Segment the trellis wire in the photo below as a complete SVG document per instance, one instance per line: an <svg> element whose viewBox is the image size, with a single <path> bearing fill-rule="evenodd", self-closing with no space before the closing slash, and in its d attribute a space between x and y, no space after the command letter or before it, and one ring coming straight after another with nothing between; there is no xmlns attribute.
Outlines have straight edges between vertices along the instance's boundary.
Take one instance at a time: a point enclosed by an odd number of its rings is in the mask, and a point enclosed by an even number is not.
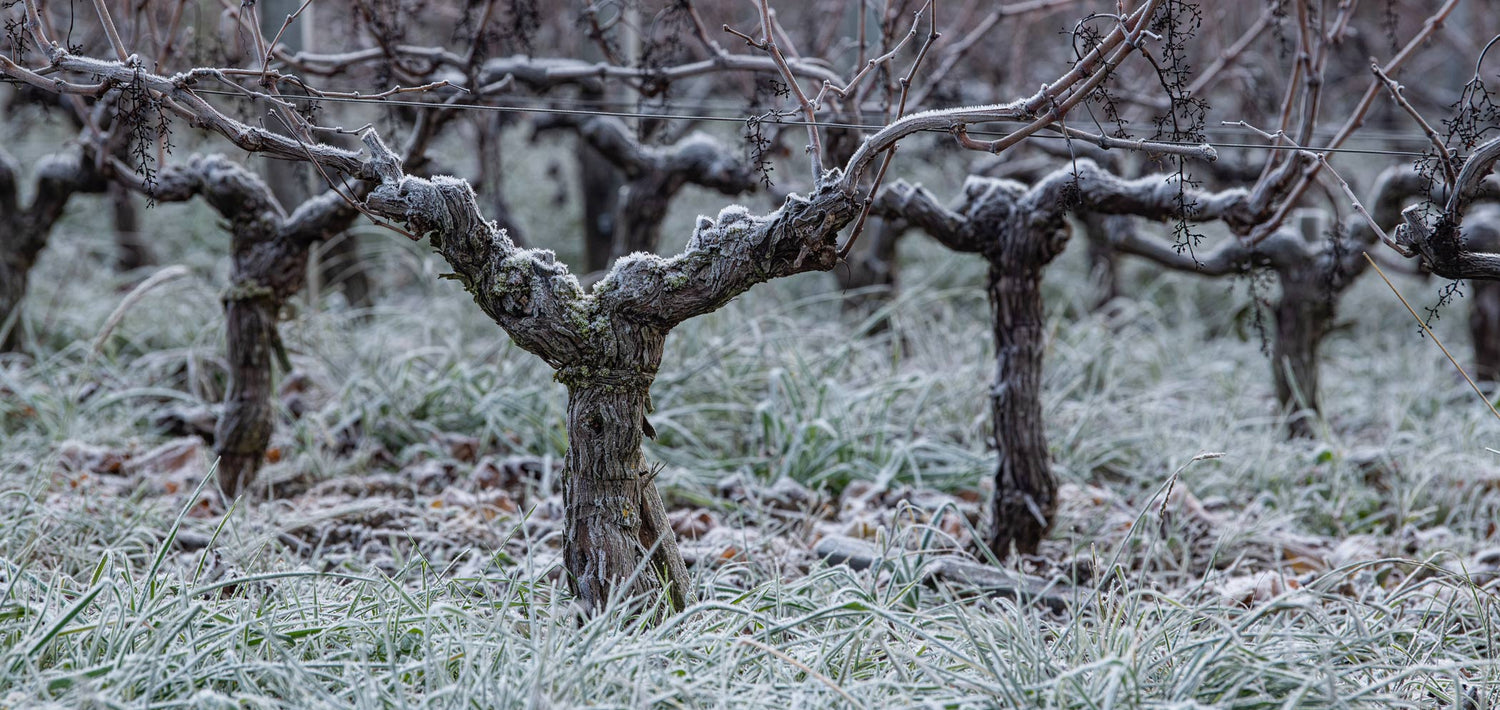
<svg viewBox="0 0 1500 710"><path fill-rule="evenodd" d="M442 104L420 101L324 96L283 95L279 99L354 104L396 106L424 109L445 109L483 111L506 113L542 113L578 116L602 116L647 120L724 122L744 124L748 117L681 113L658 113L635 111L484 104ZM1196 143L1161 140L1156 142L1168 145L1208 145L1219 148L1273 150L1284 151L1309 150L1316 152L1411 157L1425 157L1424 152L1357 148L1299 148L1295 146L1232 142L1216 142ZM812 122L776 116L762 120L768 125L807 126L872 131L883 129L884 125L824 121ZM199 89L194 93L245 98L245 94L227 91ZM1088 142L1084 139L1053 135L1034 135L1033 138ZM991 131L969 131L970 135L1001 136L1006 133ZM1418 136L1389 136L1396 140L1419 140ZM1419 137L1424 144L1427 138Z"/></svg>

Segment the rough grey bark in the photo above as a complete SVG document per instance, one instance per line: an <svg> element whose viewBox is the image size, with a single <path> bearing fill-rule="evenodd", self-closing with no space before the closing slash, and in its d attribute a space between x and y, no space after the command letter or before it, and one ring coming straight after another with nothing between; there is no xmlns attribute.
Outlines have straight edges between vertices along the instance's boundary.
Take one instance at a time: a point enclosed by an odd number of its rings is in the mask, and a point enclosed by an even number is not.
<svg viewBox="0 0 1500 710"><path fill-rule="evenodd" d="M77 155L54 155L43 158L36 168L34 194L29 204L22 205L19 192L19 168L9 154L0 148L0 353L20 348L23 327L21 309L31 269L47 243L51 231L72 195L81 192L98 192L104 189L104 184L89 167L88 161Z"/></svg>
<svg viewBox="0 0 1500 710"><path fill-rule="evenodd" d="M1084 211L1076 215L1086 244L1090 278L1095 290L1092 308L1097 311L1120 295L1118 280L1118 255L1113 246L1112 233L1134 229L1130 216L1105 214ZM1117 175L1124 171L1119 151L1112 152L1086 141L1038 142L1035 146L1038 152L1052 156L1035 163L1020 161L1000 161L988 166L984 173L991 177L1005 177L1029 184L1041 178L1056 168L1061 161L1071 162L1081 158L1088 159L1103 169ZM1246 182L1253 182L1256 176L1252 174ZM1212 164L1216 167L1223 163L1222 159Z"/></svg>
<svg viewBox="0 0 1500 710"><path fill-rule="evenodd" d="M1040 286L1043 266L1052 258L1034 254L1006 254L990 260L988 292L991 302L993 331L996 347L996 372L990 395L994 438L999 454L988 538L992 551L1003 560L1012 544L1020 554L1034 554L1049 529L1056 506L1056 481L1051 470L1051 458L1046 441L1041 402L1041 379L1045 339L1044 306Z"/></svg>
<svg viewBox="0 0 1500 710"><path fill-rule="evenodd" d="M332 191L305 201L288 216L263 180L243 166L219 155L197 156L159 171L152 195L159 202L185 201L199 196L226 220L231 237L231 283L224 293L229 384L215 433L215 450L219 457L218 484L230 498L248 490L265 458L274 425L272 365L286 365L277 325L282 307L304 285L310 248L347 228L359 212ZM134 175L122 174L117 177L139 191L147 188Z"/></svg>
<svg viewBox="0 0 1500 710"><path fill-rule="evenodd" d="M717 220L702 218L683 252L668 259L641 253L621 258L587 293L551 251L519 248L479 212L473 190L463 181L440 176L429 180L403 175L397 161L372 133L365 136L383 180L366 201L372 211L402 223L431 241L481 308L522 347L552 365L569 392L565 492L569 524L564 546L570 585L586 609L599 610L614 596L663 593L673 608L680 608L693 596L687 574L639 444L648 435L649 387L657 372L666 335L677 323L716 310L757 283L798 272L831 269L837 260L836 233L857 215L858 203L834 181L808 198L792 196L773 214L759 218L736 206L721 211Z"/></svg>

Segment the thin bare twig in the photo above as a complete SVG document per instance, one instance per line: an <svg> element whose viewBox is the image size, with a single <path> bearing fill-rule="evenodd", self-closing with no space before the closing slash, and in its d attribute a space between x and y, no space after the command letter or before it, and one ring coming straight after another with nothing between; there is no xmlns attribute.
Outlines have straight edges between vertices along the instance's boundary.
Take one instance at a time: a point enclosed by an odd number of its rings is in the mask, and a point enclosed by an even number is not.
<svg viewBox="0 0 1500 710"><path fill-rule="evenodd" d="M313 155L309 147L294 135L292 137L302 149L311 163L332 191L354 210L364 215L376 225L385 228L402 235L413 241L420 241L421 237L400 226L385 220L372 212L359 200L352 196L353 190L346 183L341 186L336 184L320 162Z"/></svg>
<svg viewBox="0 0 1500 710"><path fill-rule="evenodd" d="M908 72L900 81L900 91L896 115L897 120L905 115L908 98L913 79L932 46L942 35L937 29L937 11L936 0L931 0L916 12L908 39L916 33L923 11L930 9L930 27L929 34L920 48ZM894 143L885 153L880 166L868 191L860 214L847 241L838 251L839 257L844 258L849 254L864 228L878 192L898 147ZM871 60L869 66L874 67L880 60Z"/></svg>
<svg viewBox="0 0 1500 710"><path fill-rule="evenodd" d="M745 39L750 45L755 46L767 52L798 103L799 108L808 124L806 128L809 136L809 144L806 149L810 159L814 184L821 184L823 177L822 144L816 123L815 106L807 97L775 39L772 14L768 0L760 0L759 5L762 29L762 38L757 42L746 35L731 29L728 25L724 26L725 31Z"/></svg>
<svg viewBox="0 0 1500 710"><path fill-rule="evenodd" d="M813 101L814 107L820 107L825 96L830 92L845 99L853 89L880 64L894 58L917 34L921 16L933 4L933 0L929 0L916 13L916 18L909 32L891 50L880 56L870 59L863 64L858 72L843 86L837 86L826 79ZM918 62L936 33L934 16L934 27L929 39L929 44L925 45L919 53Z"/></svg>
<svg viewBox="0 0 1500 710"><path fill-rule="evenodd" d="M183 14L183 9L188 0L177 0L174 4L156 59L155 67L164 64L171 53L177 40L177 30L180 25Z"/></svg>
<svg viewBox="0 0 1500 710"><path fill-rule="evenodd" d="M1069 5L1075 4L1080 0L1033 0L1029 2L1023 2L1004 5L994 9L971 30L960 39L949 46L937 68L933 71L928 84L915 100L918 105L924 104L934 86L941 82L960 62L970 49L986 37L992 28L1005 18L1036 12L1050 10Z"/></svg>
<svg viewBox="0 0 1500 710"><path fill-rule="evenodd" d="M1147 20L1159 5L1160 0L1147 1L1119 25L1065 75L1027 99L1006 104L996 104L919 112L892 122L862 143L850 158L840 188L851 195L859 184L863 172L875 158L891 146L913 133L932 130L949 131L959 136L966 125L998 121L1031 119L1030 124L992 143L974 142L965 146L997 153L1051 124L1095 89L1139 42ZM1041 106L1048 105L1066 91L1072 92L1047 115L1036 117Z"/></svg>
<svg viewBox="0 0 1500 710"><path fill-rule="evenodd" d="M1435 130L1406 98L1403 93L1403 87L1393 79L1377 64L1372 63L1371 67L1373 72L1385 86L1395 103L1407 113L1419 126L1439 155L1441 167L1448 185L1453 185L1456 181L1457 176L1454 170L1452 156Z"/></svg>
<svg viewBox="0 0 1500 710"><path fill-rule="evenodd" d="M1421 48L1458 5L1461 0L1448 0L1429 16L1422 27L1402 49L1383 66L1382 70L1388 75L1394 74L1417 50ZM1303 172L1295 186L1289 190L1280 209L1251 235L1250 242L1254 244L1264 240L1283 223L1300 198L1311 185L1323 165L1322 161L1313 161ZM1373 80L1344 123L1333 138L1323 147L1314 149L1326 156L1328 149L1341 147L1346 140L1362 126L1366 115L1383 86L1378 78Z"/></svg>
<svg viewBox="0 0 1500 710"><path fill-rule="evenodd" d="M93 4L110 43L120 62L128 62L130 55L121 38L104 0L93 0Z"/></svg>
<svg viewBox="0 0 1500 710"><path fill-rule="evenodd" d="M1024 127L994 141L972 144L973 148L995 153L1004 151L1045 127L1057 122L1079 103L1086 99L1111 73L1129 53L1140 47L1140 40L1159 0L1148 0L1145 4L1118 26L1105 41L1100 44L1059 81L1047 86L1022 104L1027 116L1038 116ZM1063 101L1056 100L1065 91L1070 92ZM1095 56L1104 56L1104 52L1112 52L1100 62ZM1049 110L1045 113L1041 113L1044 106Z"/></svg>
<svg viewBox="0 0 1500 710"><path fill-rule="evenodd" d="M304 0L297 10L287 16L284 21L283 24L271 41L269 47L274 48L280 41L283 34L300 15L312 4L313 0ZM261 55L261 63L263 68L269 69L271 57L269 50L266 54Z"/></svg>
<svg viewBox="0 0 1500 710"><path fill-rule="evenodd" d="M1323 162L1329 175L1336 181L1345 195L1350 201L1352 207L1368 224L1379 238L1389 247L1406 257L1411 257L1417 255L1414 250L1399 243L1389 235L1367 210L1345 179L1328 164L1325 157L1318 156L1319 160Z"/></svg>

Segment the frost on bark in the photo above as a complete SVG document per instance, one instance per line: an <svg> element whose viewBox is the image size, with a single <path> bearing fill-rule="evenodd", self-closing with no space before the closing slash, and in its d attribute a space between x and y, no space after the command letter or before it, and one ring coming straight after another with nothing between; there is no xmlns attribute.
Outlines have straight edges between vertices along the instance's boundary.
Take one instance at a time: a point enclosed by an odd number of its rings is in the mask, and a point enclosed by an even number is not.
<svg viewBox="0 0 1500 710"><path fill-rule="evenodd" d="M519 346L545 360L568 390L568 444L564 490L568 522L564 553L571 587L587 609L600 610L611 598L663 594L671 607L681 609L692 596L687 573L641 450L642 436L649 436L650 386L658 370L667 333L681 321L714 311L755 284L795 273L833 268L837 257L835 242L838 230L857 216L858 204L832 181L809 198L790 197L778 211L760 218L737 206L726 208L714 219L701 218L683 253L667 258L642 253L622 257L588 292L550 250L518 248L498 226L480 216L472 189L462 180L440 176L429 180L401 174L400 165L372 133L365 136L384 180L366 200L369 210L404 224L432 243L479 305Z"/></svg>
<svg viewBox="0 0 1500 710"><path fill-rule="evenodd" d="M1444 278L1457 279L1500 280L1500 253L1475 249L1466 242L1462 226L1470 205L1476 198L1495 191L1489 179L1496 162L1500 162L1500 138L1495 138L1475 148L1448 189L1449 198L1444 205L1426 204L1412 205L1402 212L1403 223L1397 227L1392 235L1397 246L1409 256L1417 256L1423 268Z"/></svg>
<svg viewBox="0 0 1500 710"><path fill-rule="evenodd" d="M286 301L303 287L310 248L347 228L359 213L333 191L308 200L287 216L264 181L243 166L219 155L197 156L160 170L151 196L160 202L185 201L199 196L226 220L231 237L231 283L224 293L229 384L215 433L215 449L219 457L218 480L222 491L231 498L248 490L265 457L274 425L272 365L288 366L278 331L279 314ZM134 175L119 175L135 189L146 189Z"/></svg>
<svg viewBox="0 0 1500 710"><path fill-rule="evenodd" d="M72 195L79 192L100 192L105 186L89 168L87 161L77 155L53 155L42 159L36 168L34 193L29 203L23 206L19 192L19 167L7 153L0 149L0 352L13 351L21 345L21 308L31 269L47 243L51 231Z"/></svg>

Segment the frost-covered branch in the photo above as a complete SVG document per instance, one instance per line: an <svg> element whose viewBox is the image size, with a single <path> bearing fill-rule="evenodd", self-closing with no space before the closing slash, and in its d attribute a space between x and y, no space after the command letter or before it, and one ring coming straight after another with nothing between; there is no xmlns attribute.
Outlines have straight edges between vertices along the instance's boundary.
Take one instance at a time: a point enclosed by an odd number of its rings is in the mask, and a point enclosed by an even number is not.
<svg viewBox="0 0 1500 710"><path fill-rule="evenodd" d="M1028 120L1028 124L998 140L983 144L986 151L1001 152L1040 130L1062 120L1070 110L1084 100L1105 81L1130 52L1141 46L1146 28L1161 0L1148 0L1127 17L1059 79L1043 86L1038 92L1027 98L1003 104L924 111L895 120L863 142L847 162L841 181L841 189L853 195L865 172L875 158L909 135L923 131L949 131L961 136L964 127L978 123L1012 120Z"/></svg>
<svg viewBox="0 0 1500 710"><path fill-rule="evenodd" d="M753 190L759 180L739 151L728 146L706 133L694 132L668 146L643 145L635 136L635 132L618 119L611 117L593 117L583 121L571 121L585 140L625 173L628 178L635 179L654 172L670 177L673 181L700 185L731 195Z"/></svg>
<svg viewBox="0 0 1500 710"><path fill-rule="evenodd" d="M730 53L722 50L709 58L665 67L648 68L562 57L535 57L519 55L489 59L480 66L479 79L481 86L494 84L509 78L534 90L543 90L565 85L588 85L606 81L676 81L725 72L775 73L778 69L771 58L763 55ZM308 52L289 54L278 50L278 58L306 73L318 75L336 75L360 64L386 61L391 57L384 48L373 47L365 49L333 54ZM397 56L428 62L428 75L435 75L446 69L461 70L467 62L465 57L439 47L397 45L392 48ZM787 63L793 74L816 81L841 82L842 78L834 71L821 64L793 59Z"/></svg>
<svg viewBox="0 0 1500 710"><path fill-rule="evenodd" d="M758 283L803 272L831 270L837 261L836 235L858 215L858 207L836 190L825 186L806 199L793 194L779 210L761 218L738 206L723 209L716 220L701 218L684 252L665 260L647 256L625 259L594 289L603 304L623 314L666 328L696 316L712 312Z"/></svg>
<svg viewBox="0 0 1500 710"><path fill-rule="evenodd" d="M873 212L881 216L900 220L921 229L951 249L963 252L981 252L985 245L985 240L968 228L969 220L965 215L943 206L931 192L919 185L912 185L903 180L899 180L880 191L874 203ZM963 205L971 204L978 196L973 193L988 189L989 183L981 179L971 178L965 183Z"/></svg>
<svg viewBox="0 0 1500 710"><path fill-rule="evenodd" d="M1321 146L1307 146L1313 150L1320 151L1323 159L1305 162L1293 181L1289 179L1286 186L1277 190L1285 195L1281 200L1281 208L1260 226L1251 239L1257 241L1268 236L1278 228L1314 181L1330 156L1329 150L1339 148L1363 125L1366 115L1376 99L1386 87L1379 77L1373 79L1342 125L1328 142ZM1393 76L1434 34L1458 5L1461 0L1447 0L1425 20L1421 29L1388 61L1379 68L1387 76ZM1304 126L1317 119L1316 108L1319 102L1313 101L1311 110L1304 107ZM1310 127L1304 133L1302 143L1306 144L1312 133ZM1284 118L1283 131L1290 125ZM1285 105L1290 112L1290 98Z"/></svg>
<svg viewBox="0 0 1500 710"><path fill-rule="evenodd" d="M6 59L0 61L0 73L25 81L45 90L57 92L86 93L101 96L110 89L129 87L131 91L148 91L160 96L166 108L195 126L220 134L243 150L264 153L276 158L296 161L313 160L327 168L365 179L375 178L358 154L323 144L306 144L266 129L252 126L229 117L191 90L196 80L186 75L164 76L125 63L75 55L62 48L53 47L47 52L51 68L97 78L97 82L89 92L76 89L77 85L42 78L39 83L30 79L39 75Z"/></svg>

